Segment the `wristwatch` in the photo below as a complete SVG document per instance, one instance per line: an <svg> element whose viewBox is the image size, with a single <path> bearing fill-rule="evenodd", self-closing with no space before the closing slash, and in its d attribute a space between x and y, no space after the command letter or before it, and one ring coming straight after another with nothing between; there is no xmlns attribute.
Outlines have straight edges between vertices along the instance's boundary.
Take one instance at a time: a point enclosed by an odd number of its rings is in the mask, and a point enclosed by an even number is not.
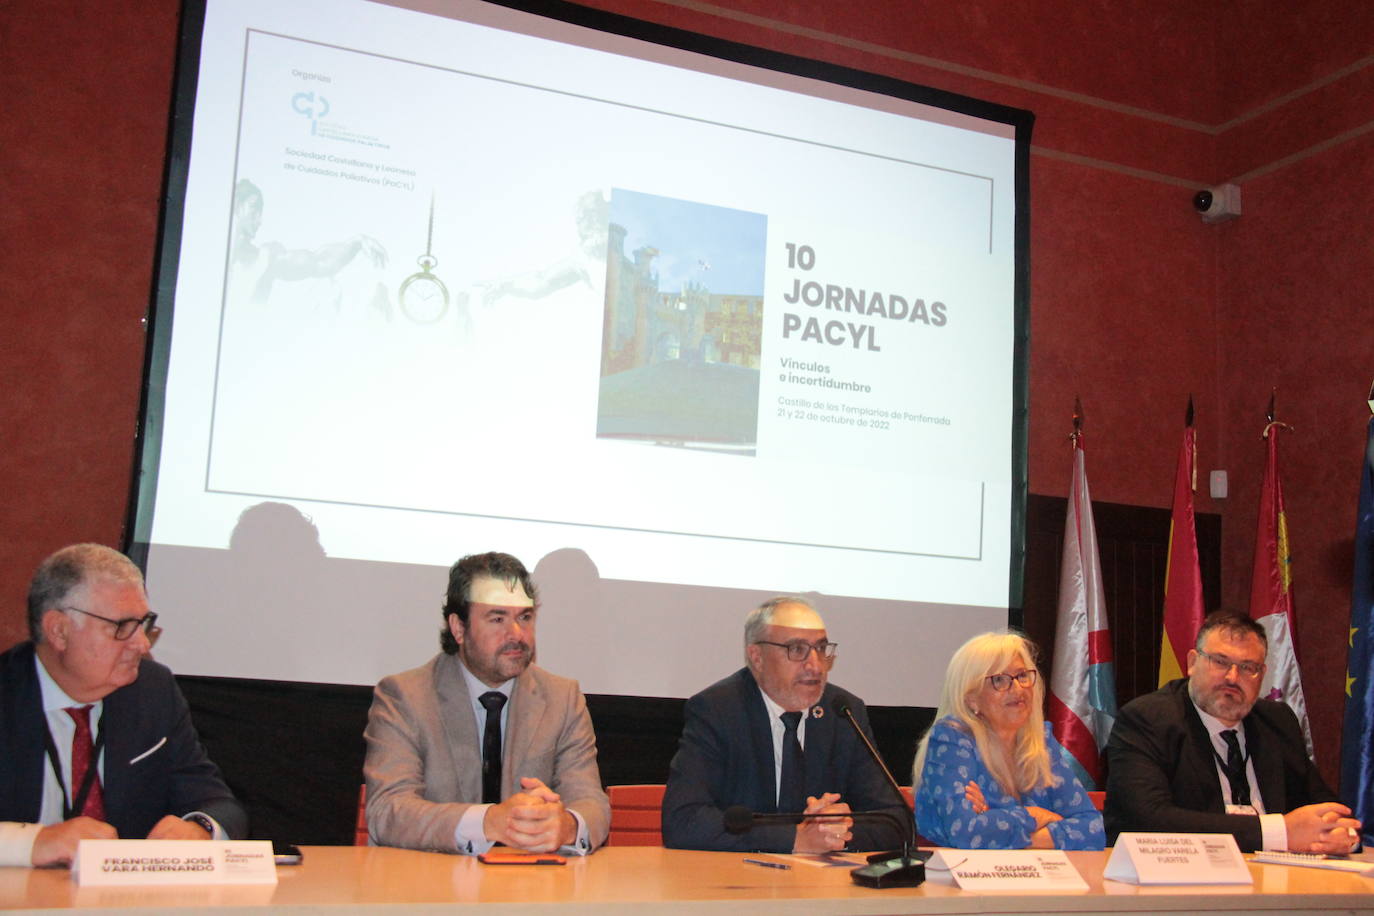
<svg viewBox="0 0 1374 916"><path fill-rule="evenodd" d="M215 824L213 820L204 814L198 812L185 815L182 819L188 822L193 823L201 827L213 838L215 834Z"/></svg>

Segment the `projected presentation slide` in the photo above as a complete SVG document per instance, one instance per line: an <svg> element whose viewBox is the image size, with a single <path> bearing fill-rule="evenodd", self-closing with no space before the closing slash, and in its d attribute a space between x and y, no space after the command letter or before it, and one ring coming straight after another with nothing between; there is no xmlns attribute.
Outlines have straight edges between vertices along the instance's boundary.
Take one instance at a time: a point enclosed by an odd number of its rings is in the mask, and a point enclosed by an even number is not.
<svg viewBox="0 0 1374 916"><path fill-rule="evenodd" d="M506 549L532 565L559 550L579 550L605 581L766 593L802 591L901 606L972 608L979 623L1005 624L1011 524L1015 234L1014 129L954 112L670 49L476 3L440 4L443 15L354 0L328 7L210 1L203 26L151 522L150 587L176 577L164 547L225 551L264 505L296 512L326 558L439 569L470 550ZM367 682L388 671L377 657L311 662L255 656L248 676ZM423 614L423 634L438 629L437 602ZM634 682L608 692L665 693Z"/></svg>

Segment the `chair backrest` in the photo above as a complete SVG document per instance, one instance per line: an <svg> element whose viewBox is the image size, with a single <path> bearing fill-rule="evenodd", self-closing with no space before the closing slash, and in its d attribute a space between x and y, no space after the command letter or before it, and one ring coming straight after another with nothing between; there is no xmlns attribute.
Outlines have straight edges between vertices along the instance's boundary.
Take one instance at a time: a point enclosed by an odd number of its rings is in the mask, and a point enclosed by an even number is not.
<svg viewBox="0 0 1374 916"><path fill-rule="evenodd" d="M913 787L908 785L903 785L899 787L909 810L914 808L914 794ZM916 846L933 846L938 845L919 833L919 828L915 835L914 841Z"/></svg>
<svg viewBox="0 0 1374 916"><path fill-rule="evenodd" d="M358 799L355 833L355 846L369 846L366 812L366 787L364 783L360 788Z"/></svg>
<svg viewBox="0 0 1374 916"><path fill-rule="evenodd" d="M1090 790L1087 793L1095 807L1099 812L1103 811L1105 803L1105 791L1096 791Z"/></svg>
<svg viewBox="0 0 1374 916"><path fill-rule="evenodd" d="M611 806L611 821L608 845L631 846L662 846L661 829L661 807L665 784L644 784L607 787ZM368 846L368 832L366 816L366 787L364 783L359 790L355 835L355 846Z"/></svg>
<svg viewBox="0 0 1374 916"><path fill-rule="evenodd" d="M611 807L611 819L608 845L625 846L661 846L661 808L665 785L661 784L611 785L607 790Z"/></svg>

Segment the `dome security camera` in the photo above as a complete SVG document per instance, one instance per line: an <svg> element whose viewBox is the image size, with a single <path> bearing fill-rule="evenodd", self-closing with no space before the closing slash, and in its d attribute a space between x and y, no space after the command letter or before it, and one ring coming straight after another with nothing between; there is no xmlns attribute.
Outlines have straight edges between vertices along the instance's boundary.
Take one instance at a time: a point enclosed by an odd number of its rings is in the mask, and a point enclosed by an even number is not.
<svg viewBox="0 0 1374 916"><path fill-rule="evenodd" d="M1224 184L1218 186L1197 191L1192 199L1193 207L1200 215L1205 223L1218 223L1239 217L1241 213L1241 197L1239 185L1231 184Z"/></svg>

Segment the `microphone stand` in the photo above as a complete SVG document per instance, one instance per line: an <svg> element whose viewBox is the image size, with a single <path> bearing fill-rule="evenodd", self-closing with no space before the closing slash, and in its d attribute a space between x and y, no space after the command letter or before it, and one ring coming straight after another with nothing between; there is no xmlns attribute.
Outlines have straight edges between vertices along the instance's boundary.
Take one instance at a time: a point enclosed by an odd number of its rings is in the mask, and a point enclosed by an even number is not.
<svg viewBox="0 0 1374 916"><path fill-rule="evenodd" d="M834 705L835 711L849 722L909 815L903 835L903 846L899 856L894 857L888 852L869 857L870 864L851 870L851 879L855 884L881 889L897 887L916 887L925 882L925 857L915 853L915 823L914 814L898 784L871 741L857 721L848 704L841 699L837 699ZM889 815L895 821L899 819Z"/></svg>
<svg viewBox="0 0 1374 916"><path fill-rule="evenodd" d="M852 869L850 873L853 883L875 888L916 887L925 881L924 859L911 855L911 843L904 841L904 848L900 857L888 858L891 853L880 853L870 859L871 864ZM848 817L855 822L882 822L895 825L900 832L904 832L901 818L887 811L865 812L851 812L846 815L822 813L756 813L742 806L732 806L723 812L725 829L732 834L746 834L755 824L792 825L811 820Z"/></svg>
<svg viewBox="0 0 1374 916"><path fill-rule="evenodd" d="M727 832L734 834L742 834L748 832L754 825L795 825L806 821L846 817L855 822L864 823L882 822L896 826L899 831L903 830L902 819L888 811L866 812L851 812L847 814L813 813L756 813L743 806L732 806L724 810L724 826ZM878 853L877 857L889 857L892 853Z"/></svg>

